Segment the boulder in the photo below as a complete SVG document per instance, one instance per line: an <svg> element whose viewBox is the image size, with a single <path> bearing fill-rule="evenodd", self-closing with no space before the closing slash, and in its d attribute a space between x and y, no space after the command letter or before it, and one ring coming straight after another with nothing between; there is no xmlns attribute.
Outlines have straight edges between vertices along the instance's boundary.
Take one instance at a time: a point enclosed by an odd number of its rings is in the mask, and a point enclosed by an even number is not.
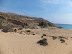
<svg viewBox="0 0 72 54"><path fill-rule="evenodd" d="M47 40L46 38L43 39L38 41L37 43L41 45L46 46L48 45Z"/></svg>
<svg viewBox="0 0 72 54"><path fill-rule="evenodd" d="M60 39L61 43L65 43L65 40L64 39Z"/></svg>

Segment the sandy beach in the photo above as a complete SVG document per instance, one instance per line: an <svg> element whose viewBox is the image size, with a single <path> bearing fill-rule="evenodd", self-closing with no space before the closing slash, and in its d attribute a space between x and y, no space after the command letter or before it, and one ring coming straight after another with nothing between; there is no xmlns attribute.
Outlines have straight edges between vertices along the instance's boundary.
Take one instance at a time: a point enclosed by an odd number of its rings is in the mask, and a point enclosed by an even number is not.
<svg viewBox="0 0 72 54"><path fill-rule="evenodd" d="M51 28L47 29L31 29L30 28L31 32L32 33L28 34L24 32L26 29L24 29L15 33L11 32L5 33L0 31L0 54L72 54L72 37L71 39L72 35L72 30L56 29L58 28L54 29ZM47 36L43 38L47 38L48 45L46 46L42 46L38 44L37 45L37 41L41 40L42 38L40 37L44 34L48 35ZM65 39L65 43L61 43L59 39L53 40L52 37L49 36L57 36L55 37L61 36L66 37L69 39ZM31 35L34 33L36 35Z"/></svg>
<svg viewBox="0 0 72 54"><path fill-rule="evenodd" d="M0 54L72 54L72 0L0 0Z"/></svg>

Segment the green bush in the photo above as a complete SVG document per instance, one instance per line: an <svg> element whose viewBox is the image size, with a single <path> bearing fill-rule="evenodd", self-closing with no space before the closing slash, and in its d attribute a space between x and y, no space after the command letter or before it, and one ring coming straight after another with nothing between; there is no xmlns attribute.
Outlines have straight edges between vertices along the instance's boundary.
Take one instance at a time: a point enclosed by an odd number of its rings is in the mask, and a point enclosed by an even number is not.
<svg viewBox="0 0 72 54"><path fill-rule="evenodd" d="M32 32L29 30L27 30L27 32Z"/></svg>
<svg viewBox="0 0 72 54"><path fill-rule="evenodd" d="M44 27L42 28L47 27L47 23L43 21L41 22L39 22L39 26Z"/></svg>

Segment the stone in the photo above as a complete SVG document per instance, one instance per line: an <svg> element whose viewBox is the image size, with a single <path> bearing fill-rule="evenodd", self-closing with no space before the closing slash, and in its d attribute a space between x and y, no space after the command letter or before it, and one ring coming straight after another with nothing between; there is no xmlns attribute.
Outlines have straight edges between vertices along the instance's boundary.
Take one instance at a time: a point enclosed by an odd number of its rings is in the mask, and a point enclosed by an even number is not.
<svg viewBox="0 0 72 54"><path fill-rule="evenodd" d="M43 39L38 41L37 43L41 45L46 46L48 45L47 40L46 38Z"/></svg>
<svg viewBox="0 0 72 54"><path fill-rule="evenodd" d="M65 43L65 40L64 39L60 39L61 43Z"/></svg>

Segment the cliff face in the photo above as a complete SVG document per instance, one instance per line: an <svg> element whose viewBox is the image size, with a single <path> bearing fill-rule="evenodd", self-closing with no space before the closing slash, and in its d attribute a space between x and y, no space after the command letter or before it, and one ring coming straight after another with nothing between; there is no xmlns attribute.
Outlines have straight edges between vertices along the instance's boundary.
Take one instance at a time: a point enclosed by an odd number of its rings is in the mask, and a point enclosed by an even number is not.
<svg viewBox="0 0 72 54"><path fill-rule="evenodd" d="M54 27L61 28L61 27L54 24L48 21L41 18L31 17L19 15L10 13L6 13L0 12L0 26L1 28L6 27L16 28L14 27L18 28L17 27L30 28L35 28L40 27L44 28L47 27L45 28L50 27ZM40 25L39 26L39 24L40 24Z"/></svg>

